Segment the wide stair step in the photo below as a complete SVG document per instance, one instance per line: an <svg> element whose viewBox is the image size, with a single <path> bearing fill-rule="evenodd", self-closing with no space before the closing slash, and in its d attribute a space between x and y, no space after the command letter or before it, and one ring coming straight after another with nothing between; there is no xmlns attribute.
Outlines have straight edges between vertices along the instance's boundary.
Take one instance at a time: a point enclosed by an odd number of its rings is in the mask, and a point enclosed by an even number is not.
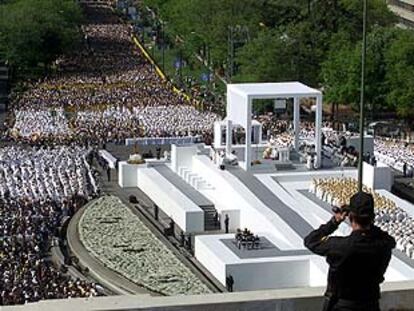
<svg viewBox="0 0 414 311"><path fill-rule="evenodd" d="M178 175L190 185L198 191L203 190L214 190L214 187L196 173L192 172L190 168L183 166L178 168ZM218 230L220 225L216 225L215 219L216 209L212 206L199 206L204 212L204 222L206 231L211 230Z"/></svg>

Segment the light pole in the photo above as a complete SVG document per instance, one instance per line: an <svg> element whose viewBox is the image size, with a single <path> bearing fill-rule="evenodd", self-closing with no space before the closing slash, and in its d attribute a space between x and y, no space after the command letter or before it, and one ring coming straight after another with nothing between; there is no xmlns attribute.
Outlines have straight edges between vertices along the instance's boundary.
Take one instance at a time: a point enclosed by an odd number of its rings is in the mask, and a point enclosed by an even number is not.
<svg viewBox="0 0 414 311"><path fill-rule="evenodd" d="M207 45L207 70L208 74L207 83L207 89L208 93L210 91L211 77L211 49L209 45Z"/></svg>
<svg viewBox="0 0 414 311"><path fill-rule="evenodd" d="M359 132L360 140L359 148L358 169L358 191L362 193L363 185L363 170L364 138L364 123L365 119L364 115L365 113L364 109L365 93L365 67L367 35L367 4L368 6L367 0L363 0L363 38L362 45L361 68L361 79L360 102L360 113L359 126L360 134Z"/></svg>
<svg viewBox="0 0 414 311"><path fill-rule="evenodd" d="M230 83L232 78L233 77L234 57L234 49L233 32L233 28L234 27L230 26L228 28L228 58L227 79Z"/></svg>
<svg viewBox="0 0 414 311"><path fill-rule="evenodd" d="M161 23L162 40L162 68L164 74L165 72L165 35L164 22L161 20L160 19Z"/></svg>

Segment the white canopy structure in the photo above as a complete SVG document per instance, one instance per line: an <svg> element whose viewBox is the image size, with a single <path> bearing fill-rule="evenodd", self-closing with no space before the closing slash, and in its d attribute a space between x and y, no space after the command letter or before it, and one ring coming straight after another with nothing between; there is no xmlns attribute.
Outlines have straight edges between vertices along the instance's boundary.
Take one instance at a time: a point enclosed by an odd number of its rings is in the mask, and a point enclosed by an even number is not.
<svg viewBox="0 0 414 311"><path fill-rule="evenodd" d="M252 103L254 99L294 98L294 122L295 144L295 149L298 150L299 146L300 120L300 98L316 98L315 140L316 154L316 166L319 167L321 163L321 156L322 146L321 137L322 115L322 95L321 91L311 88L299 82L284 82L282 83L262 83L230 84L227 85L227 115L226 120L227 124L226 135L226 152L230 154L232 143L232 124L238 124L245 128L246 139L245 160L241 165L245 170L249 170L251 163L251 136L252 114Z"/></svg>

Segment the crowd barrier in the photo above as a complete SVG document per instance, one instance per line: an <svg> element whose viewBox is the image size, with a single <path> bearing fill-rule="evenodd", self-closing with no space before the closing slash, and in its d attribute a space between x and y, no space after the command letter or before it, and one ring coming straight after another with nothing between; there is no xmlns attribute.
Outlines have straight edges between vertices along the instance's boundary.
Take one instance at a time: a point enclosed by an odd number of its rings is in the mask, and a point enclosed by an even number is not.
<svg viewBox="0 0 414 311"><path fill-rule="evenodd" d="M132 39L135 44L140 50L148 61L154 66L156 72L161 78L162 79L166 81L168 80L165 74L159 67L152 57L149 54L145 48L139 41L135 35L132 35ZM191 97L182 90L179 89L173 85L172 88L174 92L178 94L183 96L187 101L192 102L192 101ZM198 106L198 103L195 104Z"/></svg>
<svg viewBox="0 0 414 311"><path fill-rule="evenodd" d="M188 136L186 137L160 137L148 138L142 137L144 138L138 138L126 139L125 142L126 146L129 146L137 144L140 145L174 145L172 144L178 145L191 144L199 142L201 140L201 136Z"/></svg>

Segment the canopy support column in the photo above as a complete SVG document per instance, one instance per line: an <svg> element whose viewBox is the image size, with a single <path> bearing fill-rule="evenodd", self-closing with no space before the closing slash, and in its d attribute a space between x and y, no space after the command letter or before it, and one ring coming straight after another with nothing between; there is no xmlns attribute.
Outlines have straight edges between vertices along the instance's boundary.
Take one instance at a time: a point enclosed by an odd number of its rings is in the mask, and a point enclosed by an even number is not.
<svg viewBox="0 0 414 311"><path fill-rule="evenodd" d="M247 116L248 116L246 124L245 133L246 134L245 139L245 152L244 167L246 171L250 170L251 164L251 151L252 121L251 115L252 113L252 100L249 96L247 99L248 100L247 109Z"/></svg>
<svg viewBox="0 0 414 311"><path fill-rule="evenodd" d="M316 163L316 167L321 169L322 165L322 117L323 109L322 96L320 95L316 97L316 101L315 132L315 138L316 158L317 156Z"/></svg>
<svg viewBox="0 0 414 311"><path fill-rule="evenodd" d="M294 97L294 111L293 115L294 119L294 149L297 151L299 151L300 135L300 98L296 97Z"/></svg>
<svg viewBox="0 0 414 311"><path fill-rule="evenodd" d="M227 155L231 154L232 150L232 138L233 134L232 127L232 121L227 119L226 122L226 153Z"/></svg>

